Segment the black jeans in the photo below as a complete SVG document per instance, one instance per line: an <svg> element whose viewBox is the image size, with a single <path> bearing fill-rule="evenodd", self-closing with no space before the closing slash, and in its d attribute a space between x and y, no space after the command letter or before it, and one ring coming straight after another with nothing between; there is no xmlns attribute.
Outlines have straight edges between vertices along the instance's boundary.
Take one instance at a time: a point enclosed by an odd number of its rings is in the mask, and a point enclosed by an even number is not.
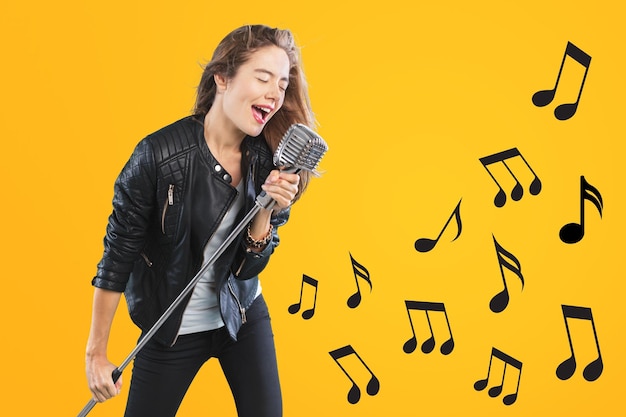
<svg viewBox="0 0 626 417"><path fill-rule="evenodd" d="M212 357L217 357L233 395L239 417L282 417L282 397L279 381L273 335L267 306L261 294L246 313L247 321L241 328L236 342L232 340L224 327L211 331L179 336L173 347L166 347L152 339L135 357L125 417L170 417L175 416L184 396L196 374L204 363ZM210 412L212 404L207 404L207 416L218 415Z"/></svg>

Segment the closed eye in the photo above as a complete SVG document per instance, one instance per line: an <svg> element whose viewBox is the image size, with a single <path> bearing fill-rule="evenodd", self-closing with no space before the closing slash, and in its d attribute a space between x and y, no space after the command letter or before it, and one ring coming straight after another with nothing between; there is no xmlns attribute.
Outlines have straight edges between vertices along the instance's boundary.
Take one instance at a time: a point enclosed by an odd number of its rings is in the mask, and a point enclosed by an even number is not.
<svg viewBox="0 0 626 417"><path fill-rule="evenodd" d="M282 91L286 90L289 84L289 80L288 77L278 77L272 72L266 69L258 68L253 71L257 74L257 78L260 82L265 83L269 82L274 76L279 82L279 87Z"/></svg>
<svg viewBox="0 0 626 417"><path fill-rule="evenodd" d="M287 89L289 84L285 83L286 84L279 84L279 90L283 93L285 93ZM271 80L258 77L257 76L257 80L264 84L268 83Z"/></svg>

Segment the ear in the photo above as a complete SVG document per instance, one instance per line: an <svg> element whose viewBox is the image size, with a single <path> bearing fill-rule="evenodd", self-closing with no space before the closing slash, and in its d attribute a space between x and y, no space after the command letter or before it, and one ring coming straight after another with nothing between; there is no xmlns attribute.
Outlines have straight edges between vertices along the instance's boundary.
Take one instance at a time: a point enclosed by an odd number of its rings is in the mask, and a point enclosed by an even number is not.
<svg viewBox="0 0 626 417"><path fill-rule="evenodd" d="M218 91L223 91L226 89L227 83L227 79L221 74L216 73L215 75L214 73L214 80Z"/></svg>

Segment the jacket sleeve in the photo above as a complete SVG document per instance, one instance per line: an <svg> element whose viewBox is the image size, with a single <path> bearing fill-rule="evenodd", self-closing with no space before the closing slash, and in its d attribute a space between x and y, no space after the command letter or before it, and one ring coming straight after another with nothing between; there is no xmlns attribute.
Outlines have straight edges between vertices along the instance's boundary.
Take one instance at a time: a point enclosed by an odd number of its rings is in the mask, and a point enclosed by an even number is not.
<svg viewBox="0 0 626 417"><path fill-rule="evenodd" d="M288 221L290 214L290 207L277 213L273 214L270 222L274 227L272 233L272 239L268 245L260 252L253 252L248 250L245 243L244 238L238 251L233 266L232 274L238 279L244 280L252 278L258 275L267 266L270 257L280 242L278 231L279 227L283 225Z"/></svg>
<svg viewBox="0 0 626 417"><path fill-rule="evenodd" d="M91 283L96 287L120 292L124 291L135 261L139 257L144 244L150 220L154 207L156 184L156 169L153 153L149 141L144 139L137 146L116 180L114 187L113 210L109 217L104 240L104 252L102 258L97 267L97 273Z"/></svg>

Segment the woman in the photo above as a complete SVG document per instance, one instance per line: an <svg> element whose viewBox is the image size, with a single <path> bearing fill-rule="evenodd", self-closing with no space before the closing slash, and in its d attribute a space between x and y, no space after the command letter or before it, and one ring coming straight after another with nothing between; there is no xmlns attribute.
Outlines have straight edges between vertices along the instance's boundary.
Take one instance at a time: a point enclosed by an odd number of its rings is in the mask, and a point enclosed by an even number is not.
<svg viewBox="0 0 626 417"><path fill-rule="evenodd" d="M114 385L111 375L115 367L107 358L107 344L113 318L123 291L133 321L146 333L161 315L254 204L255 197L263 190L277 202L272 209L260 209L243 233L207 271L186 300L179 306L135 359L125 416L174 416L191 382L203 363L212 357L217 357L233 394L239 417L282 416L282 401L271 324L258 277L279 241L277 229L288 220L291 204L299 198L308 183L308 171L297 174L281 172L272 165L272 156L285 131L292 123L314 124L298 50L289 31L254 24L236 29L221 41L203 72L193 114L159 130L141 140L116 181L112 211L104 241L104 253L92 283L95 287L91 325L86 354L86 371L89 387L95 400L101 402L119 394L122 382L120 378Z"/></svg>

